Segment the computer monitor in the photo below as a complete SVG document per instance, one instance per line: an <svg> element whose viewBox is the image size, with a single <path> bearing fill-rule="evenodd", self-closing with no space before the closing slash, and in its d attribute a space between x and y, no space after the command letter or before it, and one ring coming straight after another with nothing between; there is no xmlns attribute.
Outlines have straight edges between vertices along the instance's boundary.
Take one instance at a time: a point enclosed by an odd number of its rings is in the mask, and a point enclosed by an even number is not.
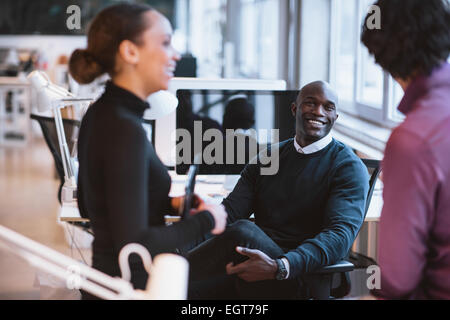
<svg viewBox="0 0 450 320"><path fill-rule="evenodd" d="M294 130L295 120L291 112L291 104L295 101L298 91L260 90L244 90L240 89L230 90L204 89L180 89L176 92L179 103L176 113L177 144L176 157L176 174L186 174L196 155L200 160L198 173L203 175L207 174L220 175L226 174L239 175L247 163L271 144L280 142L280 131L289 130ZM280 125L280 121L286 113L291 121L288 126ZM295 135L291 133L290 138Z"/></svg>
<svg viewBox="0 0 450 320"><path fill-rule="evenodd" d="M239 79L215 79L193 78L173 78L169 84L169 91L176 96L178 90L234 90L277 91L282 91L286 89L286 82L283 80L261 80ZM165 116L155 121L154 144L156 152L164 164L169 168L175 168L176 160L176 110Z"/></svg>

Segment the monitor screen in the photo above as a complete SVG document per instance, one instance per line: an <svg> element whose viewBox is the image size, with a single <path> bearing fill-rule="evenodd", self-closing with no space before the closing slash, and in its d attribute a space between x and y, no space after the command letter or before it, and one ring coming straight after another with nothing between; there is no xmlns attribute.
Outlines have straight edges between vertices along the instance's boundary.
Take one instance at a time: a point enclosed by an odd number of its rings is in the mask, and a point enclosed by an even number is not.
<svg viewBox="0 0 450 320"><path fill-rule="evenodd" d="M176 174L186 174L191 163L199 164L199 174L240 174L246 164L269 145L293 137L295 133L295 120L291 112L291 105L296 99L298 91L235 90L197 89L190 90L181 89L176 92L179 103L176 113Z"/></svg>

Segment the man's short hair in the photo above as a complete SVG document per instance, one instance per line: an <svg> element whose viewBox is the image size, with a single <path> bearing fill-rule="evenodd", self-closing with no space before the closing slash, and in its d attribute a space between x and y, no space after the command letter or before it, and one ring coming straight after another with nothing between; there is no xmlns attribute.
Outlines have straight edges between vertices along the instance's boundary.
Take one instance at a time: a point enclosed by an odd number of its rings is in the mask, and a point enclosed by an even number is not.
<svg viewBox="0 0 450 320"><path fill-rule="evenodd" d="M370 17L370 12L363 21L361 40L380 66L396 78L406 79L417 74L431 75L432 70L448 58L450 50L450 19L449 0L379 0L375 3L381 10L381 29L369 29L367 22Z"/></svg>

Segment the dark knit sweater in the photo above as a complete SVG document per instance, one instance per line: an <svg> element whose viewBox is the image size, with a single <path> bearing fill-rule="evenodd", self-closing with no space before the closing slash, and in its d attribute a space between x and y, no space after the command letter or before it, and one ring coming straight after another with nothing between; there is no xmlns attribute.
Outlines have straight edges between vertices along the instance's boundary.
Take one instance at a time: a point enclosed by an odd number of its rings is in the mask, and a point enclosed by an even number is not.
<svg viewBox="0 0 450 320"><path fill-rule="evenodd" d="M164 252L172 252L178 247L195 240L200 236L209 232L214 226L214 219L209 212L201 212L190 218L169 226L165 226L164 215L172 211L168 195L171 185L171 180L165 167L157 156L153 147L149 142L142 126L142 119L145 109L149 107L147 103L128 91L108 82L104 94L88 110L82 121L78 143L79 170L78 181L78 202L81 215L90 219L95 236L93 244L93 267L113 276L119 276L118 255L123 246L132 242L140 243L148 249L152 256ZM139 288L145 288L147 276L139 259L132 259L132 283Z"/></svg>
<svg viewBox="0 0 450 320"><path fill-rule="evenodd" d="M323 149L311 154L301 154L295 150L293 138L279 144L279 172L275 175L260 175L260 164L249 164L242 173L240 180L233 191L223 202L227 210L229 223L246 218L255 213L255 223L286 252L285 256L290 264L290 278L312 270L318 267L334 263L346 256L363 222L366 197L369 185L367 169L359 158L346 146L335 140Z"/></svg>

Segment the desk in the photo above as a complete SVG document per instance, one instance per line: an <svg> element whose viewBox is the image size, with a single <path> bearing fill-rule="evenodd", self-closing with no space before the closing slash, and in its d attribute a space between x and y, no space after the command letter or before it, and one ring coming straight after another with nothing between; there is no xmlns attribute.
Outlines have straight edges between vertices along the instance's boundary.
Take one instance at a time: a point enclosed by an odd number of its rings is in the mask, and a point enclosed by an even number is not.
<svg viewBox="0 0 450 320"><path fill-rule="evenodd" d="M209 202L220 204L232 189L237 181L238 177L234 176L228 179L232 181L224 181L226 180L225 176L206 176L198 175L195 192ZM88 219L81 218L76 201L73 203L65 203L60 209L59 220L67 222L88 222ZM365 222L378 222L383 204L381 190L375 188L372 198L371 203L366 216ZM173 197L184 195L184 189L186 178L186 176L178 176L173 171L169 172L172 179L171 189L169 195ZM174 222L179 220L179 217L175 217L167 216L168 222ZM228 182L227 188L224 188L224 183Z"/></svg>
<svg viewBox="0 0 450 320"><path fill-rule="evenodd" d="M235 180L237 181L236 177L226 178L226 176L208 176L198 175L196 181L195 192L205 200L205 201L220 204L225 197L227 196L231 189L224 189L224 183L232 185ZM78 209L77 202L65 203L61 206L59 214L59 220L63 222L89 222L89 220L81 217ZM184 188L187 176L178 176L173 172L169 172L172 179L171 189L169 193L170 197L182 196L185 192ZM180 218L177 216L166 216L166 222L177 222ZM233 181L226 181L231 180Z"/></svg>
<svg viewBox="0 0 450 320"><path fill-rule="evenodd" d="M372 258L377 259L376 245L377 241L377 223L380 217L383 204L382 196L382 192L379 188L375 188L365 222L352 248L354 252L359 252ZM232 189L237 181L238 177L234 176L226 178L223 176L206 176L198 175L196 185L195 192L207 201L220 204ZM74 203L66 203L60 208L59 220L63 222L89 222L89 220L81 217L76 202ZM186 176L178 176L173 172L169 172L172 179L171 189L169 195L173 197L184 195L184 189ZM166 216L166 223L178 222L181 218L177 216ZM224 184L228 186L224 189Z"/></svg>
<svg viewBox="0 0 450 320"><path fill-rule="evenodd" d="M70 203L63 203L63 204L60 209L59 216L59 220L62 222L89 222L89 219L82 218L79 211L78 206L76 202L72 202Z"/></svg>

